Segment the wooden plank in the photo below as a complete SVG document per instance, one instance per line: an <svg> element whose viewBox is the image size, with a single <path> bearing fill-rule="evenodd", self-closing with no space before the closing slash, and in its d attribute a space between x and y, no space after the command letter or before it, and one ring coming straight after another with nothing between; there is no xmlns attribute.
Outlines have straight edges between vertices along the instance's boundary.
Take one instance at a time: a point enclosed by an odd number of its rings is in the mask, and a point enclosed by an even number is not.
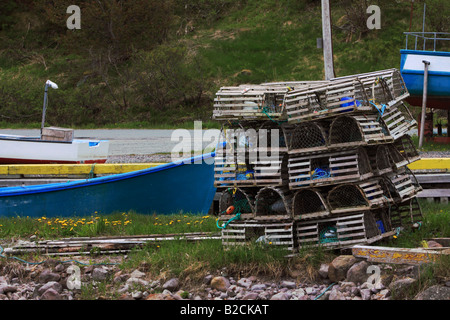
<svg viewBox="0 0 450 320"><path fill-rule="evenodd" d="M397 248L373 246L367 246L357 245L352 248L352 255L357 258L364 258L371 262L417 265L431 263L437 260L441 254L450 254L448 250L441 252L442 251L427 250L420 248L415 248L411 249L405 248Z"/></svg>

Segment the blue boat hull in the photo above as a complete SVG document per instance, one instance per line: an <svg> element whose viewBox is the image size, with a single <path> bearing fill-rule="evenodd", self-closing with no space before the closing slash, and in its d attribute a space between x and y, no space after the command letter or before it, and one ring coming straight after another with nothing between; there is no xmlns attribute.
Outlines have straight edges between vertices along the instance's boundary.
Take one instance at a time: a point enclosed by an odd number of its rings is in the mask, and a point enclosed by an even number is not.
<svg viewBox="0 0 450 320"><path fill-rule="evenodd" d="M44 216L51 217L86 216L96 212L100 214L134 211L141 214L171 214L180 213L207 214L210 208L216 191L214 184L214 153L213 153L181 161L170 163L151 168L128 173L90 179L77 182L58 183L34 186L0 188L0 216L6 217L19 216L40 217Z"/></svg>
<svg viewBox="0 0 450 320"><path fill-rule="evenodd" d="M406 86L410 94L409 102L414 100L413 105L421 105L422 101L424 78L424 67L423 60L431 61L428 74L428 83L427 94L428 106L447 109L450 103L450 67L450 53L446 52L438 52L414 50L400 50L401 56L400 70Z"/></svg>

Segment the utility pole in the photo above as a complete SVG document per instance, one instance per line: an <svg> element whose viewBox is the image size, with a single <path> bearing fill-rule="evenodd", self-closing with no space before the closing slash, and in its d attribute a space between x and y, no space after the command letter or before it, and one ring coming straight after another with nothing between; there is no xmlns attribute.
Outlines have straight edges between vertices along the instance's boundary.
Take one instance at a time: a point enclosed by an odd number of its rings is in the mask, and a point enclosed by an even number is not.
<svg viewBox="0 0 450 320"><path fill-rule="evenodd" d="M335 77L333 57L332 37L331 24L331 20L330 7L329 0L321 0L322 10L322 23L323 45L324 68L325 72L325 81Z"/></svg>
<svg viewBox="0 0 450 320"><path fill-rule="evenodd" d="M424 73L423 94L423 98L421 114L420 132L419 135L419 144L418 149L422 148L424 135L425 120L426 112L427 95L428 79L428 70L430 63L429 61L423 60L424 66Z"/></svg>

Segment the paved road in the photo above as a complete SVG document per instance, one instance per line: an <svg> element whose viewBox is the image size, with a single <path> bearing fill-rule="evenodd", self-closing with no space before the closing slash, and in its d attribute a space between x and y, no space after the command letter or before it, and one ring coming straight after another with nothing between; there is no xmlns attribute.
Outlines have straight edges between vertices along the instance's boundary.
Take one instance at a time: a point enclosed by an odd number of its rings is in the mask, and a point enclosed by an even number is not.
<svg viewBox="0 0 450 320"><path fill-rule="evenodd" d="M201 142L201 149L206 148L218 141L219 130L203 130L201 134L192 130L179 129L175 130L125 129L111 129L81 130L74 130L75 138L101 139L110 141L110 155L146 154L163 153L170 153L175 148L181 152L189 150L199 151ZM0 134L6 134L32 136L39 136L40 129L0 129Z"/></svg>

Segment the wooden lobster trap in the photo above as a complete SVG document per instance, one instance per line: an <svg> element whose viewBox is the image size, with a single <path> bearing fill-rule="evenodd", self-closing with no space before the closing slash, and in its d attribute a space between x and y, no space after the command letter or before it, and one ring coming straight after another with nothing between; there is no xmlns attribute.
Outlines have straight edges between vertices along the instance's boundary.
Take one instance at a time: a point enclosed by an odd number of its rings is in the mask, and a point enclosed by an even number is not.
<svg viewBox="0 0 450 320"><path fill-rule="evenodd" d="M242 85L231 87L223 87L219 89L214 100L213 119L221 121L236 120L267 120L269 119L281 121L286 119L286 114L284 106L284 99L285 95L291 88L283 86L251 85Z"/></svg>
<svg viewBox="0 0 450 320"><path fill-rule="evenodd" d="M420 159L420 155L415 147L413 142L410 136L408 135L404 135L399 138L395 140L394 145L395 147L404 159L409 163L411 163Z"/></svg>
<svg viewBox="0 0 450 320"><path fill-rule="evenodd" d="M415 196L411 198L400 202L395 203L391 208L390 217L391 223L393 228L404 227L411 227L414 223L418 223L423 221L423 216L421 207L419 202Z"/></svg>
<svg viewBox="0 0 450 320"><path fill-rule="evenodd" d="M308 188L299 190L294 193L292 204L292 208L293 218L296 220L311 219L328 216L330 212L328 205L324 196L321 191L315 188Z"/></svg>
<svg viewBox="0 0 450 320"><path fill-rule="evenodd" d="M292 204L293 194L287 187L281 187L268 186L260 189L256 195L255 202L255 219L261 220L268 219L266 220L283 219L292 219Z"/></svg>
<svg viewBox="0 0 450 320"><path fill-rule="evenodd" d="M343 148L348 148L357 146L379 144L393 142L393 138L389 135L383 125L378 119L377 115L366 115L350 116L347 115L336 117L330 125L329 136L329 147L334 149Z"/></svg>
<svg viewBox="0 0 450 320"><path fill-rule="evenodd" d="M296 239L299 249L305 247L317 247L319 246L332 249L341 248L347 248L357 244L367 244L372 243L392 234L392 230L388 229L390 227L387 215L388 211L384 209L379 209L372 211L357 212L344 215L336 215L312 220L296 221Z"/></svg>
<svg viewBox="0 0 450 320"><path fill-rule="evenodd" d="M417 123L410 111L403 101L399 101L394 104L388 103L381 115L381 118L385 125L389 133L389 135L393 137L393 139L397 139L405 135L413 128L417 126Z"/></svg>
<svg viewBox="0 0 450 320"><path fill-rule="evenodd" d="M215 172L215 178L214 185L217 187L281 186L287 184L288 175L287 166L288 161L287 150L284 143L284 137L281 131L277 128L265 129L262 128L258 130L250 128L246 130L227 130L225 134L221 134L224 143L220 143L216 151L214 168ZM280 140L275 144L271 141L270 137L275 137ZM278 133L273 136L273 132Z"/></svg>
<svg viewBox="0 0 450 320"><path fill-rule="evenodd" d="M353 150L348 150L332 153L320 154L308 156L290 156L288 165L289 181L289 189L296 189L317 186L364 180L372 177L373 175L367 153L363 146Z"/></svg>
<svg viewBox="0 0 450 320"><path fill-rule="evenodd" d="M300 123L295 125L287 126L286 125L282 127L287 147L288 154L308 154L324 152L328 151L328 138L330 122L328 121L321 120L319 121L313 121Z"/></svg>
<svg viewBox="0 0 450 320"><path fill-rule="evenodd" d="M294 233L294 225L292 220L276 221L264 221L248 219L246 220L235 220L229 223L226 227L221 229L221 235L222 245L227 249L231 249L237 246L252 245L260 245L273 247L291 251L295 250Z"/></svg>
<svg viewBox="0 0 450 320"><path fill-rule="evenodd" d="M395 68L388 69L372 72L341 77L331 79L331 82L336 81L340 81L352 79L360 82L365 91L362 95L366 96L368 100L383 104L394 103L405 99L410 96L402 76L399 70Z"/></svg>
<svg viewBox="0 0 450 320"><path fill-rule="evenodd" d="M392 197L395 202L401 202L409 199L416 196L422 189L414 174L413 174L409 168L404 167L396 172L389 174L384 175L383 177L386 184Z"/></svg>
<svg viewBox="0 0 450 320"><path fill-rule="evenodd" d="M373 106L370 105L361 82L356 79L345 79L338 81L330 81L324 84L303 88L296 89L286 93L285 100L285 106L288 118L288 123L297 123L309 120L320 119L334 117L343 113L368 112L373 111Z"/></svg>
<svg viewBox="0 0 450 320"><path fill-rule="evenodd" d="M383 179L371 179L371 180L355 183L347 183L336 186L327 193L327 201L331 214L343 214L351 212L360 212L366 210L371 210L377 208L390 206L389 205L393 202L388 189L385 185Z"/></svg>
<svg viewBox="0 0 450 320"><path fill-rule="evenodd" d="M253 188L226 188L220 193L219 204L219 211L220 215L226 215L228 218L239 213L241 218L242 219L253 218L255 214L255 200L257 189Z"/></svg>

